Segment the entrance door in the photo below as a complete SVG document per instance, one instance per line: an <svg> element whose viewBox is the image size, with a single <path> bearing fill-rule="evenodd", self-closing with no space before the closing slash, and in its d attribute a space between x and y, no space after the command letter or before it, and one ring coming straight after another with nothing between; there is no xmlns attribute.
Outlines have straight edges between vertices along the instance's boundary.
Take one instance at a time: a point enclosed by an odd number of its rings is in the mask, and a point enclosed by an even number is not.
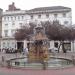
<svg viewBox="0 0 75 75"><path fill-rule="evenodd" d="M21 51L22 52L23 51L23 47L24 43L22 42L17 42L17 49Z"/></svg>

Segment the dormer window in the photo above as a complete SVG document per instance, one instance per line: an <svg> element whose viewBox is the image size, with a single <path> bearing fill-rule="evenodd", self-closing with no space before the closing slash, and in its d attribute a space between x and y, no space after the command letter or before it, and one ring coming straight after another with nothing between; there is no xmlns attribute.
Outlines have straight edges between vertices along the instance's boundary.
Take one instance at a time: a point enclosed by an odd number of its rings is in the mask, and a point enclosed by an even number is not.
<svg viewBox="0 0 75 75"><path fill-rule="evenodd" d="M11 17L11 20L13 20L13 17Z"/></svg>
<svg viewBox="0 0 75 75"><path fill-rule="evenodd" d="M31 15L31 19L33 19L33 15Z"/></svg>
<svg viewBox="0 0 75 75"><path fill-rule="evenodd" d="M46 14L46 17L49 18L49 14Z"/></svg>

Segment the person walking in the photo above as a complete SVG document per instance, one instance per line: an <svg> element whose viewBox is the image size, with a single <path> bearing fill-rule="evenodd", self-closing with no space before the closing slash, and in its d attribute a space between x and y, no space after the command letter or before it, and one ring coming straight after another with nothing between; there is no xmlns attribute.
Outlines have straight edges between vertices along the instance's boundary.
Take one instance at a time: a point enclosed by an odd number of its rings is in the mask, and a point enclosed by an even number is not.
<svg viewBox="0 0 75 75"><path fill-rule="evenodd" d="M26 46L25 51L26 57L28 54L28 48Z"/></svg>
<svg viewBox="0 0 75 75"><path fill-rule="evenodd" d="M25 53L26 57L28 54L28 48L26 47L23 51L23 56Z"/></svg>

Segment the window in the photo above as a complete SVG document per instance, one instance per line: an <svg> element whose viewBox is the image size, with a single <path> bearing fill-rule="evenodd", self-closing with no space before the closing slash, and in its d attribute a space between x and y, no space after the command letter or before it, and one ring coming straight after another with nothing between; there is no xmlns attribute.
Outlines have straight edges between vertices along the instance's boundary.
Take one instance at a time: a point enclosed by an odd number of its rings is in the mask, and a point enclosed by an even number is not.
<svg viewBox="0 0 75 75"><path fill-rule="evenodd" d="M12 25L15 25L15 22L12 22Z"/></svg>
<svg viewBox="0 0 75 75"><path fill-rule="evenodd" d="M3 42L3 47L5 47L5 42Z"/></svg>
<svg viewBox="0 0 75 75"><path fill-rule="evenodd" d="M5 24L5 26L8 26L8 24Z"/></svg>
<svg viewBox="0 0 75 75"><path fill-rule="evenodd" d="M63 13L63 17L66 17L66 13Z"/></svg>
<svg viewBox="0 0 75 75"><path fill-rule="evenodd" d="M20 16L18 16L18 20L20 20Z"/></svg>
<svg viewBox="0 0 75 75"><path fill-rule="evenodd" d="M64 21L64 24L68 24L68 21Z"/></svg>
<svg viewBox="0 0 75 75"><path fill-rule="evenodd" d="M33 15L31 15L31 19L33 19Z"/></svg>
<svg viewBox="0 0 75 75"><path fill-rule="evenodd" d="M57 14L54 14L54 17L57 17Z"/></svg>
<svg viewBox="0 0 75 75"><path fill-rule="evenodd" d="M21 26L24 24L20 23L18 24Z"/></svg>
<svg viewBox="0 0 75 75"><path fill-rule="evenodd" d="M41 18L41 15L38 15L38 18Z"/></svg>
<svg viewBox="0 0 75 75"><path fill-rule="evenodd" d="M4 20L6 20L6 17L4 17Z"/></svg>
<svg viewBox="0 0 75 75"><path fill-rule="evenodd" d="M12 42L12 46L13 45L16 43Z"/></svg>
<svg viewBox="0 0 75 75"><path fill-rule="evenodd" d="M55 42L54 45L54 47L58 48L58 42Z"/></svg>
<svg viewBox="0 0 75 75"><path fill-rule="evenodd" d="M12 48L15 48L15 42L12 42Z"/></svg>
<svg viewBox="0 0 75 75"><path fill-rule="evenodd" d="M13 17L11 17L11 20L13 20Z"/></svg>
<svg viewBox="0 0 75 75"><path fill-rule="evenodd" d="M5 37L8 37L8 30L4 30Z"/></svg>
<svg viewBox="0 0 75 75"><path fill-rule="evenodd" d="M15 19L16 21L16 16L14 17Z"/></svg>
<svg viewBox="0 0 75 75"><path fill-rule="evenodd" d="M24 16L22 16L22 21L24 18Z"/></svg>
<svg viewBox="0 0 75 75"><path fill-rule="evenodd" d="M46 14L46 17L49 18L49 14Z"/></svg>
<svg viewBox="0 0 75 75"><path fill-rule="evenodd" d="M6 18L9 20L9 17Z"/></svg>
<svg viewBox="0 0 75 75"><path fill-rule="evenodd" d="M15 31L14 29L12 30L11 31L12 37L14 35Z"/></svg>
<svg viewBox="0 0 75 75"><path fill-rule="evenodd" d="M7 43L7 47L9 48L9 44L10 45L8 41Z"/></svg>

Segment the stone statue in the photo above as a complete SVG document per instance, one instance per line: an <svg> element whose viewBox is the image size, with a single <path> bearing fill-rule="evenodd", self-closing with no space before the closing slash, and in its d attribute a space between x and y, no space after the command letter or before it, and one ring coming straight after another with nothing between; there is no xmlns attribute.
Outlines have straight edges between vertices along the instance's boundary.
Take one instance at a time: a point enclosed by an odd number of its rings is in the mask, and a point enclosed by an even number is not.
<svg viewBox="0 0 75 75"><path fill-rule="evenodd" d="M31 41L34 41L30 43L29 52L28 58L29 62L39 62L44 63L42 62L47 62L49 58L48 45L48 39L46 35L45 36L45 31L44 27L41 26L41 24L38 24L34 29L34 34L31 39Z"/></svg>

